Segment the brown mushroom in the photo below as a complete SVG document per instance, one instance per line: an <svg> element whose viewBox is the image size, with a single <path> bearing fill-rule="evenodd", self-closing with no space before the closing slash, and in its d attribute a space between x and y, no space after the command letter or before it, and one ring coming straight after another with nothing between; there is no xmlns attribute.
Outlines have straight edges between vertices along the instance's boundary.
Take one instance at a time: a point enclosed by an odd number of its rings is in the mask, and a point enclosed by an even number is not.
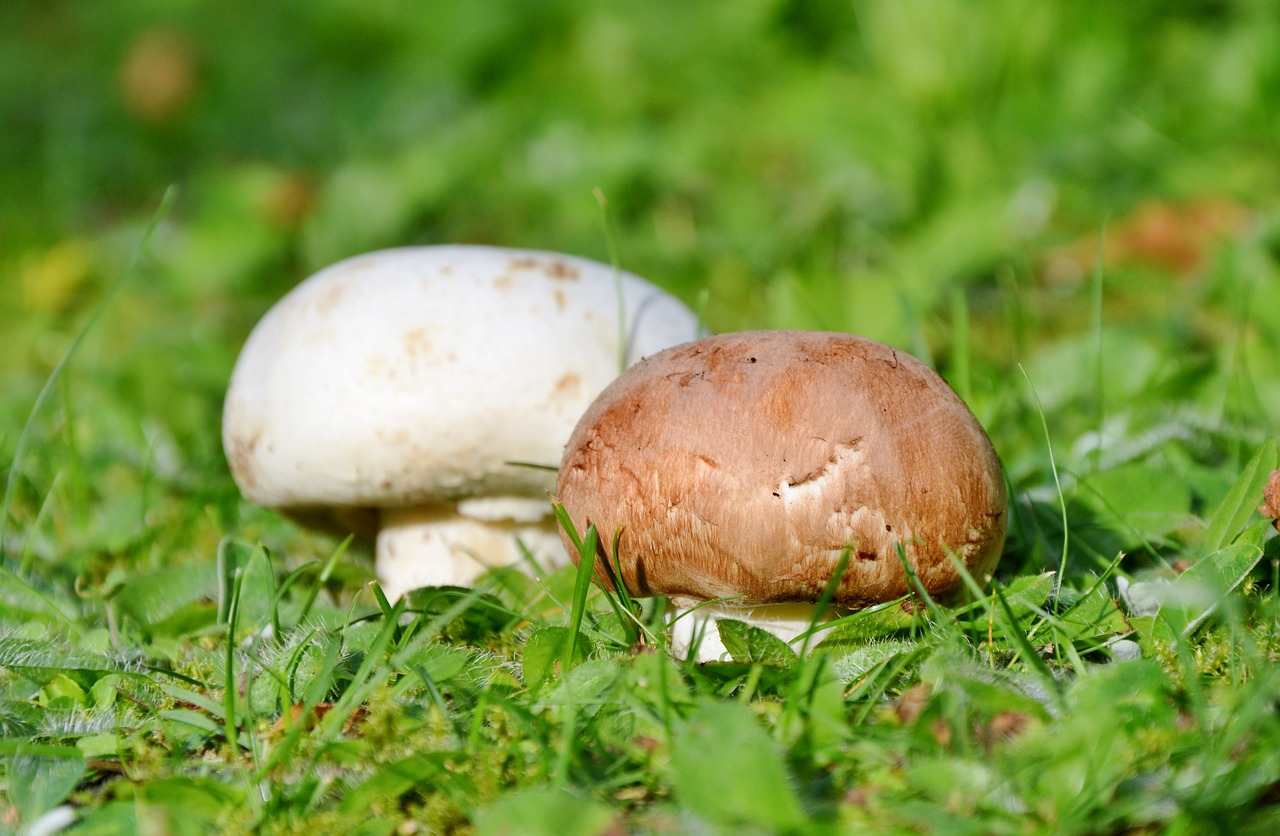
<svg viewBox="0 0 1280 836"><path fill-rule="evenodd" d="M1275 528L1280 532L1280 470L1274 470L1270 475L1263 494L1263 503L1258 509L1261 514L1268 519L1272 520Z"/></svg>
<svg viewBox="0 0 1280 836"><path fill-rule="evenodd" d="M668 595L682 607L725 598L710 615L767 622L785 639L809 629L813 608L847 549L851 555L831 602L857 609L913 593L900 556L904 557L929 595L944 600L960 592L963 582L949 554L957 556L980 583L986 583L1001 554L1006 526L1006 494L1000 464L986 433L963 402L936 373L915 358L883 344L846 334L796 331L760 331L720 335L664 350L628 370L600 394L578 423L566 447L557 482L558 498L580 532L593 523L601 533L601 555L613 566L612 543L619 530L617 563L628 592L638 596ZM723 650L710 626L699 659L715 658ZM598 561L596 578L607 586L609 579ZM686 642L696 627L690 622L682 635Z"/></svg>

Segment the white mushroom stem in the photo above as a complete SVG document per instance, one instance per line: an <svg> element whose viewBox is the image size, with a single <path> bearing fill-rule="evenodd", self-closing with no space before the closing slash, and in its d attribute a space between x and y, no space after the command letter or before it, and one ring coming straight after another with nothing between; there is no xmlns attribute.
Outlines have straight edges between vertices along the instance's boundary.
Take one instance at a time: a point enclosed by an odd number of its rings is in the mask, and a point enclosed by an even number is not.
<svg viewBox="0 0 1280 836"><path fill-rule="evenodd" d="M694 662L705 662L731 659L716 626L717 619L731 619L745 622L773 634L799 652L802 644L791 644L792 640L810 629L814 625L816 608L813 603L795 602L761 605L745 605L726 602L707 604L690 611L697 603L673 599L674 609L671 633L671 649L677 656L686 657L697 642L697 654L691 657ZM830 609L818 622L824 622L836 616ZM810 644L815 644L819 640L816 636Z"/></svg>
<svg viewBox="0 0 1280 836"><path fill-rule="evenodd" d="M385 595L392 601L418 587L447 585L470 586L488 569L520 563L524 559L523 545L545 569L567 561L553 520L549 515L531 520L507 519L480 519L465 513L466 505L461 503L458 508L426 507L383 510L376 545L376 573Z"/></svg>

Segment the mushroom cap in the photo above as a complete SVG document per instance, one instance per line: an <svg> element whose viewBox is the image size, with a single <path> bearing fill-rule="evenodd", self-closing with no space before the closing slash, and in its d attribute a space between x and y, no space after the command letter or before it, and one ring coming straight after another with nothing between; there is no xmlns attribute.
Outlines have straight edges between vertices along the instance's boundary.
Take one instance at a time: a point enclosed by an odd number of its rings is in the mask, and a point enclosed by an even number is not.
<svg viewBox="0 0 1280 836"><path fill-rule="evenodd" d="M883 344L847 334L798 331L757 331L715 336L665 350L634 366L605 389L581 418L567 444L558 479L557 495L580 532L595 523L610 564L613 539L619 529L618 560L623 581L631 593L701 600L740 596L743 604L815 600L822 594L847 547L851 558L832 599L840 606L860 607L901 597L909 591L899 547L930 594L947 597L963 584L947 553L955 553L980 583L986 581L1000 556L1005 535L1006 495L1000 464L987 435L968 408L937 374L913 357Z"/></svg>
<svg viewBox="0 0 1280 836"><path fill-rule="evenodd" d="M620 372L620 364L698 336L697 319L683 304L638 277L589 260L550 253L476 246L440 246L383 250L342 261L302 282L269 310L250 335L234 368L224 408L223 443L234 479L249 500L318 525L336 519L349 528L368 529L374 518L360 509L471 502L478 518L529 516L528 500L545 502L555 474L519 463L555 466L574 423L593 397Z"/></svg>

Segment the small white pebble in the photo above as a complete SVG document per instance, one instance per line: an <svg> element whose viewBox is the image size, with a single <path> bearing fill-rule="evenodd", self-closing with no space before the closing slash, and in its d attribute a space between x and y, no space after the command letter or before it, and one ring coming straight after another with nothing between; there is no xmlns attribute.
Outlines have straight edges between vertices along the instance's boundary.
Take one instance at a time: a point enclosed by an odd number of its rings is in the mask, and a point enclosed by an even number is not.
<svg viewBox="0 0 1280 836"><path fill-rule="evenodd" d="M1108 648L1115 662L1131 661L1136 660L1141 658L1141 650L1140 646L1137 642L1126 639L1120 639L1110 644Z"/></svg>
<svg viewBox="0 0 1280 836"><path fill-rule="evenodd" d="M77 817L74 808L68 805L62 805L48 811L31 823L25 832L27 836L51 836L64 830L75 822Z"/></svg>

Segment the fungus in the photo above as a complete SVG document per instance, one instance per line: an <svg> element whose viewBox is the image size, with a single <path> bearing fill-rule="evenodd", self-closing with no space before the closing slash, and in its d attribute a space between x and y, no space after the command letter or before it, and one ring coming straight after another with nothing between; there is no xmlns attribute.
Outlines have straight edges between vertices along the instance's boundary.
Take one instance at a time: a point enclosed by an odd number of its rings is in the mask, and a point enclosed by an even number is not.
<svg viewBox="0 0 1280 836"><path fill-rule="evenodd" d="M833 605L857 609L912 594L903 560L929 595L944 600L959 593L963 580L951 559L954 554L980 583L986 583L1002 551L1006 522L1006 491L998 458L978 420L938 375L915 358L880 343L846 334L792 331L758 331L714 336L663 351L630 368L599 395L578 423L566 447L557 482L557 497L580 532L595 524L602 546L595 577L609 588L615 559L627 590L634 596L668 595L679 608L725 599L678 620L672 642L681 653L709 619L728 617L755 623L788 640L811 627L815 606L847 552L846 570L834 583ZM717 659L724 649L709 622L697 659Z"/></svg>
<svg viewBox="0 0 1280 836"><path fill-rule="evenodd" d="M313 275L280 300L252 331L235 367L224 406L223 442L232 473L245 498L316 527L376 536L376 573L392 599L418 586L470 583L488 567L519 562L522 542L538 559L553 560L561 555L546 496L554 481L554 467L577 417L626 362L697 336L696 317L680 302L633 275L587 260L549 253L470 246L391 249L351 258Z"/></svg>

